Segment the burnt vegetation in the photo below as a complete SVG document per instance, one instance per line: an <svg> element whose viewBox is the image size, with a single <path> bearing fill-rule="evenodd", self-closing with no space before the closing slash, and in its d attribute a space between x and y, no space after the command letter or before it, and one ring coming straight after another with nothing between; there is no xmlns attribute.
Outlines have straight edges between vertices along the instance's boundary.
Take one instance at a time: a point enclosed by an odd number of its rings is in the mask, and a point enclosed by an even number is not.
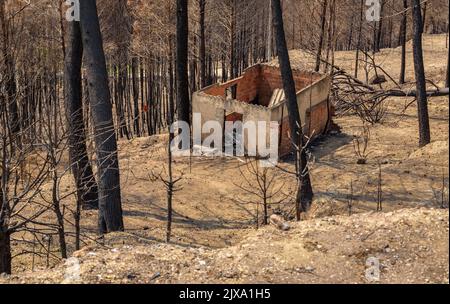
<svg viewBox="0 0 450 304"><path fill-rule="evenodd" d="M251 198L235 198L238 203L250 207L253 226L269 225L271 214L278 214L289 220L300 219L311 207L315 196L311 170L311 140L304 133L305 122L300 117L289 50L298 49L313 59L313 66L305 69L328 75L332 78L330 97L326 104L337 116L358 115L364 128L354 140L355 163L366 164L370 156L371 126L384 122L387 112L386 100L392 97L408 98L408 106L418 104L419 148L432 142L427 101L431 98L448 95L448 62L446 80L438 84L427 78L423 60L422 38L424 34L448 34L448 0L381 0L381 20L367 22L365 0L285 0L151 0L80 0L80 20L66 21L67 4L61 0L24 1L20 0L0 0L0 273L12 274L14 257L29 255L33 262L38 258L49 264L69 257L88 241L100 242L103 234L125 231L121 181L127 169L119 159L118 142L170 133L169 143L178 131L169 129L175 120L192 123L192 94L215 83L223 83L241 76L248 67L274 60L279 65L288 113L289 137L292 148L293 169L260 167L257 160L245 158L238 172L245 182L234 184ZM166 242L173 240L173 220L177 193L190 190L179 185L184 183L183 172L179 172L169 144L165 145L165 166L148 173L147 187L164 187L167 193ZM383 49L401 48L401 65L397 75L389 75L377 59ZM346 70L336 65L335 54L340 51L352 52L352 70ZM383 211L383 165L378 166L376 211ZM98 218L96 228L82 229L83 211L97 212ZM353 182L348 197L348 215L353 214L356 199ZM447 206L445 175L438 196L441 208ZM286 191L284 179L294 179L297 188ZM414 80L405 77L405 67L414 65ZM412 42L413 61L408 63L405 48ZM67 175L72 187L60 186Z"/></svg>

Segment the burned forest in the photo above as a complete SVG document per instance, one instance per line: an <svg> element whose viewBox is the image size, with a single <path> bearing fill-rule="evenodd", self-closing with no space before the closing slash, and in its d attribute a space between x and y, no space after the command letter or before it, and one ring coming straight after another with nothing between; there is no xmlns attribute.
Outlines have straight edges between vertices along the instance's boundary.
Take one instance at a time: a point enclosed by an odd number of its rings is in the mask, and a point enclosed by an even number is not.
<svg viewBox="0 0 450 304"><path fill-rule="evenodd" d="M449 0L113 0L0 0L0 284L225 284L449 284ZM189 298L188 291L174 294L181 299ZM194 292L191 299L199 299L203 294ZM246 292L244 299L256 299Z"/></svg>

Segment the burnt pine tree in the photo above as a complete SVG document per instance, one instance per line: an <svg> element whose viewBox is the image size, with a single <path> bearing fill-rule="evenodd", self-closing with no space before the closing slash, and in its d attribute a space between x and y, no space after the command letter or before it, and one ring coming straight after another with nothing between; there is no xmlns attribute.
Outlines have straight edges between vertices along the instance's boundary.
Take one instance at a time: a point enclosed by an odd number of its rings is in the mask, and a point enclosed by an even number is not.
<svg viewBox="0 0 450 304"><path fill-rule="evenodd" d="M450 69L450 45L448 46L447 47L447 54L448 52L447 59L447 76L445 78L445 85L447 88L450 87L449 83L449 79ZM450 23L450 9L448 12L448 19L447 19ZM448 27L449 27L448 23L447 26Z"/></svg>
<svg viewBox="0 0 450 304"><path fill-rule="evenodd" d="M356 51L355 70L354 77L357 78L358 78L359 65L359 55L362 44L362 27L363 23L364 5L365 4L364 0L361 0L360 5L360 16L359 25L357 42Z"/></svg>
<svg viewBox="0 0 450 304"><path fill-rule="evenodd" d="M86 138L83 113L82 92L82 82L81 73L83 49L82 45L80 24L76 21L72 21L67 23L67 36L64 77L65 99L66 116L68 128L69 157L75 182L77 189L77 199L79 205L86 209L94 209L98 208L98 194L97 184L93 175L93 171L89 161L87 153Z"/></svg>
<svg viewBox="0 0 450 304"><path fill-rule="evenodd" d="M423 7L422 19L420 20L422 20L421 25L421 29L422 35L425 31L426 21L427 11L428 3L429 2L425 1Z"/></svg>
<svg viewBox="0 0 450 304"><path fill-rule="evenodd" d="M447 68L447 72L445 85L448 89L450 85L449 84L450 65L450 46L448 49L448 57Z"/></svg>
<svg viewBox="0 0 450 304"><path fill-rule="evenodd" d="M132 71L132 87L133 97L134 119L134 126L135 136L137 137L141 136L140 127L139 120L140 122L139 107L139 97L138 76L138 58L134 56L132 59L131 69Z"/></svg>
<svg viewBox="0 0 450 304"><path fill-rule="evenodd" d="M200 16L199 20L200 34L200 45L199 49L200 65L200 78L201 86L202 88L207 86L206 73L206 46L205 23L205 16L206 0L199 0L199 12Z"/></svg>
<svg viewBox="0 0 450 304"><path fill-rule="evenodd" d="M4 68L5 70L1 73L5 76L1 77L5 80L5 99L8 107L9 121L9 127L13 135L17 135L20 131L20 124L19 111L17 103L17 90L15 66L11 44L10 33L11 35L10 26L10 21L6 13L6 0L0 0L0 31L2 34L1 41L2 39L0 58L3 57Z"/></svg>
<svg viewBox="0 0 450 304"><path fill-rule="evenodd" d="M176 39L177 43L176 48L176 79L177 101L178 120L190 123L190 103L189 92L188 69L188 0L177 0L177 12L176 35Z"/></svg>
<svg viewBox="0 0 450 304"><path fill-rule="evenodd" d="M115 231L120 231L124 230L121 202L119 165L116 139L113 121L111 98L109 88L107 71L102 39L98 17L96 0L81 0L80 5L81 27L87 83L95 137L96 152L97 156L99 205L99 229L100 233L105 233Z"/></svg>
<svg viewBox="0 0 450 304"><path fill-rule="evenodd" d="M7 274L11 274L12 267L11 238L12 231L10 227L11 215L11 208L8 196L8 185L10 177L10 169L8 165L9 160L8 149L6 132L1 132L0 145L1 150L0 153L0 178L1 176L0 183L0 274L6 273ZM6 104L0 104L0 118L1 126L0 128L6 131L9 118L7 118Z"/></svg>
<svg viewBox="0 0 450 304"><path fill-rule="evenodd" d="M374 48L376 52L379 52L381 48L381 44L383 32L383 18L385 3L386 5L385 1L381 0L380 15L380 20L378 23L378 30L376 35L375 48Z"/></svg>
<svg viewBox="0 0 450 304"><path fill-rule="evenodd" d="M448 89L450 85L449 84L450 65L450 46L448 46L448 59L447 66L446 83L445 85ZM450 11L449 9L448 21L450 22Z"/></svg>
<svg viewBox="0 0 450 304"><path fill-rule="evenodd" d="M406 44L407 24L407 18L408 0L403 0L403 6L404 10L402 15L401 34L400 32L401 45L402 49L401 50L401 65L399 81L400 85L405 83L405 77L406 57Z"/></svg>
<svg viewBox="0 0 450 304"><path fill-rule="evenodd" d="M424 67L422 43L422 21L420 0L413 0L413 8L412 12L413 16L413 52L415 73L417 97L419 126L419 146L422 147L430 143L431 139L430 132L427 97L426 90L426 84Z"/></svg>
<svg viewBox="0 0 450 304"><path fill-rule="evenodd" d="M289 115L289 122L291 133L291 138L293 146L296 151L297 173L297 177L299 180L299 186L297 194L297 219L300 220L300 213L306 211L312 202L313 194L307 163L306 153L304 148L304 143L302 127L297 101L296 90L291 67L289 55L286 43L284 29L282 12L280 0L271 0L273 15L273 23L276 34L276 41L279 61L285 94L287 99L286 103Z"/></svg>
<svg viewBox="0 0 450 304"><path fill-rule="evenodd" d="M322 51L324 38L325 32L326 18L327 10L328 0L323 0L322 6L321 23L321 33L320 33L318 49L316 57L316 64L315 71L319 73L320 68Z"/></svg>
<svg viewBox="0 0 450 304"><path fill-rule="evenodd" d="M231 14L230 19L231 17L230 23L231 21L230 30L230 40L229 38L230 46L230 78L233 79L237 78L238 74L237 59L237 52L236 45L237 47L236 37L237 15L237 0L232 0L230 4L231 4ZM234 85L232 88L233 94L234 97L236 94L236 88ZM269 43L270 45L270 40Z"/></svg>

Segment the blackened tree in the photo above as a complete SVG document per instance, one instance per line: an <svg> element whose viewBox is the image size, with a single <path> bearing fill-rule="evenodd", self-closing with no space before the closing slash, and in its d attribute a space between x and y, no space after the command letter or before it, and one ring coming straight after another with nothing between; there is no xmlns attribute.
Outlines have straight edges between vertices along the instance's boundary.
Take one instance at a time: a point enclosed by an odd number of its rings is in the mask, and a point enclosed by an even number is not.
<svg viewBox="0 0 450 304"><path fill-rule="evenodd" d="M113 121L111 98L109 88L108 77L101 33L97 9L96 0L81 0L80 4L81 28L88 89L94 129L98 171L99 213L99 229L100 233L105 233L115 231L120 231L124 229L122 213L120 185L120 177L117 145Z"/></svg>
<svg viewBox="0 0 450 304"><path fill-rule="evenodd" d="M80 25L77 21L67 23L67 30L65 66L64 76L65 86L65 100L66 116L68 128L69 156L77 191L78 204L86 209L98 208L98 201L97 186L89 160L87 152L85 127L84 124L82 94L82 80L81 76L82 58L83 50L82 45Z"/></svg>
<svg viewBox="0 0 450 304"><path fill-rule="evenodd" d="M402 49L401 52L401 63L400 76L399 83L404 85L405 81L405 77L406 57L406 43L407 23L407 18L408 0L403 0L403 6L404 10L402 16L401 32L400 35Z"/></svg>
<svg viewBox="0 0 450 304"><path fill-rule="evenodd" d="M297 177L299 181L299 186L297 194L297 219L300 220L300 213L306 211L312 202L313 196L313 192L310 179L307 161L306 152L304 148L304 139L301 120L297 100L295 84L291 67L290 60L285 37L282 12L280 0L272 0L273 22L276 34L276 43L283 84L287 101L286 103L289 115L289 122L293 147L296 152L297 172Z"/></svg>
<svg viewBox="0 0 450 304"><path fill-rule="evenodd" d="M328 0L323 0L322 6L321 23L321 31L319 41L318 49L316 57L316 64L315 71L319 73L320 67L322 50L325 33L326 17L327 10Z"/></svg>
<svg viewBox="0 0 450 304"><path fill-rule="evenodd" d="M413 16L413 49L414 63L416 84L419 125L419 146L422 147L430 143L431 140L430 131L427 96L426 91L426 83L423 58L422 37L422 17L420 0L413 0L413 8L412 12Z"/></svg>
<svg viewBox="0 0 450 304"><path fill-rule="evenodd" d="M177 66L176 71L177 108L178 114L178 120L190 123L190 103L189 92L188 69L188 0L177 0L177 15L176 38L177 42L176 49L176 62Z"/></svg>

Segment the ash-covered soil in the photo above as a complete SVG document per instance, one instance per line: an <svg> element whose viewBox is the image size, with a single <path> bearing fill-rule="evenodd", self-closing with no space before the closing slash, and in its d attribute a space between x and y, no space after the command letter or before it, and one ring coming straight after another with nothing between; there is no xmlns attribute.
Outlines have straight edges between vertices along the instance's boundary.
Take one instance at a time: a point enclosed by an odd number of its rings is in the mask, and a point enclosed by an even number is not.
<svg viewBox="0 0 450 304"><path fill-rule="evenodd" d="M386 213L373 213L328 217L291 224L291 230L284 232L270 226L250 233L239 243L230 247L219 249L163 244L136 237L126 233L108 235L102 246L92 244L75 253L73 258L50 269L14 276L1 278L0 282L17 283L376 283L448 283L449 219L447 210L423 209L408 209ZM379 261L379 282L376 276L366 275L370 270L366 263L372 259ZM79 271L75 266L79 262Z"/></svg>

